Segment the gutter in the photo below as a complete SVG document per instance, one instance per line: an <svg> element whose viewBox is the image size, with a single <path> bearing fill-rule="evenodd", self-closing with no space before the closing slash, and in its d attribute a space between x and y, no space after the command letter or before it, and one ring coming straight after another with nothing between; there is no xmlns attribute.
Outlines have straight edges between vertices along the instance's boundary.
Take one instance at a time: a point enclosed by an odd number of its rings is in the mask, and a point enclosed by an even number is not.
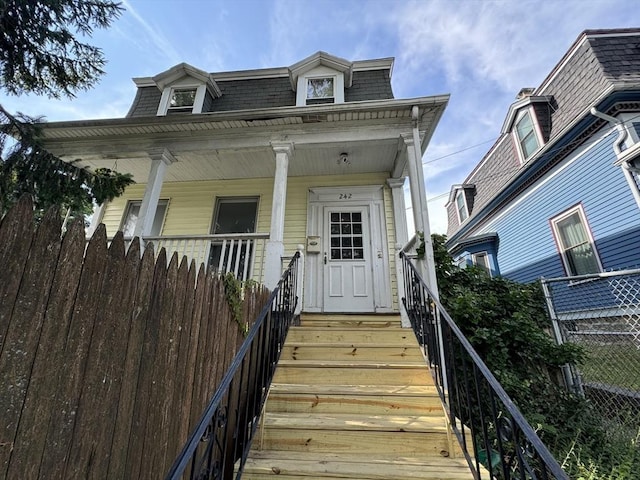
<svg viewBox="0 0 640 480"><path fill-rule="evenodd" d="M613 148L617 158L621 161L615 163L621 166L624 175L629 185L633 196L638 206L640 207L640 188L634 177L634 174L640 174L640 169L629 163L633 155L625 155L624 152L629 153L626 149L623 151L621 147L627 138L628 134L623 121L599 111L594 106L590 110L591 114L606 121L615 126L619 133L618 137L614 143Z"/></svg>

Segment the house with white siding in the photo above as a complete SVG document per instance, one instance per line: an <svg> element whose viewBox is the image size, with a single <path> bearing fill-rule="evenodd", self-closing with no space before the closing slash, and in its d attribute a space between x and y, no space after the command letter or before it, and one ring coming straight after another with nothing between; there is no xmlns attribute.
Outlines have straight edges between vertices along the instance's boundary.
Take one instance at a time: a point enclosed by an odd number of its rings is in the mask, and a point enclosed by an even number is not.
<svg viewBox="0 0 640 480"><path fill-rule="evenodd" d="M523 88L508 111L497 140L462 184L452 186L448 203L448 248L460 264L478 264L491 272L519 281L528 282L539 278L573 276L640 267L640 29L585 30L538 88Z"/></svg>
<svg viewBox="0 0 640 480"><path fill-rule="evenodd" d="M411 188L417 229L424 232L427 218L421 158L449 99L447 94L395 100L391 87L393 58L353 61L318 52L288 67L209 73L184 62L152 77L134 78L137 91L126 118L46 123L42 142L51 153L90 169L105 167L132 174L136 182L120 197L98 208L92 227L104 222L108 237L123 229L125 237L139 237L147 244L181 254L221 272L233 271L240 279L253 279L274 287L289 259L298 250L305 251L304 295L302 307L307 312L399 312L397 253L415 232L407 232L404 186L408 175Z"/></svg>

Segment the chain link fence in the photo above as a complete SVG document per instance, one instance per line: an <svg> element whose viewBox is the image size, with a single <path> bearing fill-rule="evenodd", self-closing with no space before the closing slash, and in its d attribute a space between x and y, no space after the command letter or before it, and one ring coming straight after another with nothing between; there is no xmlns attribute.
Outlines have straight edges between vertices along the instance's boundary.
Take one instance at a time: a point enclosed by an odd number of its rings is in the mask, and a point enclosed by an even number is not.
<svg viewBox="0 0 640 480"><path fill-rule="evenodd" d="M584 363L578 366L565 366L564 372L567 385L575 391L589 398L605 416L632 427L636 426L640 415L640 269L574 277L541 279L554 329L556 340L560 343L569 342L582 346L586 357Z"/></svg>

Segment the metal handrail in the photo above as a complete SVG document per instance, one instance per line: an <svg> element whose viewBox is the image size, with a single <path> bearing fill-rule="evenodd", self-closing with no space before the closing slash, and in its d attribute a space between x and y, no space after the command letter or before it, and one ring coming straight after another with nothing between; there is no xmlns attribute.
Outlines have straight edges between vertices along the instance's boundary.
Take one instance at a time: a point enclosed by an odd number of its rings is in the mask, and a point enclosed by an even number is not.
<svg viewBox="0 0 640 480"><path fill-rule="evenodd" d="M267 303L253 325L186 444L166 476L166 480L191 479L216 479L231 478L236 470L236 478L240 478L267 394L286 335L295 318L295 309L297 302L298 262L300 255L298 251L293 257L277 286L271 294Z"/></svg>
<svg viewBox="0 0 640 480"><path fill-rule="evenodd" d="M399 253L403 263L405 292L404 305L419 343L434 372L434 379L440 396L446 407L452 429L459 441L464 454L476 479L553 479L570 480L566 474L458 327L428 288L415 267L404 252Z"/></svg>

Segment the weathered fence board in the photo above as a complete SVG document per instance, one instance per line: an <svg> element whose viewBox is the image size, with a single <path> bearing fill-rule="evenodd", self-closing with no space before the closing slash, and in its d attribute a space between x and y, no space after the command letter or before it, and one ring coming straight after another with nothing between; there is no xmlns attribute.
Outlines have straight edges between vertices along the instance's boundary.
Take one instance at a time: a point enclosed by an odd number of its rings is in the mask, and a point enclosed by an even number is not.
<svg viewBox="0 0 640 480"><path fill-rule="evenodd" d="M164 250L156 258L151 247L146 249L141 259L139 242L133 241L126 254L122 234L115 236L108 249L104 227L99 227L85 250L83 225L74 223L61 239L59 214L51 210L34 230L32 204L24 198L0 222L0 331L0 478L68 479L101 478L163 478L202 413L243 338L226 302L223 280L205 272L204 267L173 257L168 267ZM266 300L265 290L255 290L246 297L243 312L252 321Z"/></svg>
<svg viewBox="0 0 640 480"><path fill-rule="evenodd" d="M47 212L34 237L32 249L27 259L11 316L11 322L6 330L5 342L0 359L0 383L3 387L0 391L0 411L3 415L3 420L0 424L2 435L13 446L25 400L40 335L45 312L60 247L60 224L58 212L52 209ZM0 471L7 471L12 449L4 448L0 457Z"/></svg>
<svg viewBox="0 0 640 480"><path fill-rule="evenodd" d="M73 308L81 272L85 241L84 226L79 221L72 224L63 240L47 309L45 316L25 402L21 417L7 478L37 478L44 448L50 419L53 412L48 403L42 400L54 397L57 389L57 375L52 374L52 368L61 364L71 312Z"/></svg>

